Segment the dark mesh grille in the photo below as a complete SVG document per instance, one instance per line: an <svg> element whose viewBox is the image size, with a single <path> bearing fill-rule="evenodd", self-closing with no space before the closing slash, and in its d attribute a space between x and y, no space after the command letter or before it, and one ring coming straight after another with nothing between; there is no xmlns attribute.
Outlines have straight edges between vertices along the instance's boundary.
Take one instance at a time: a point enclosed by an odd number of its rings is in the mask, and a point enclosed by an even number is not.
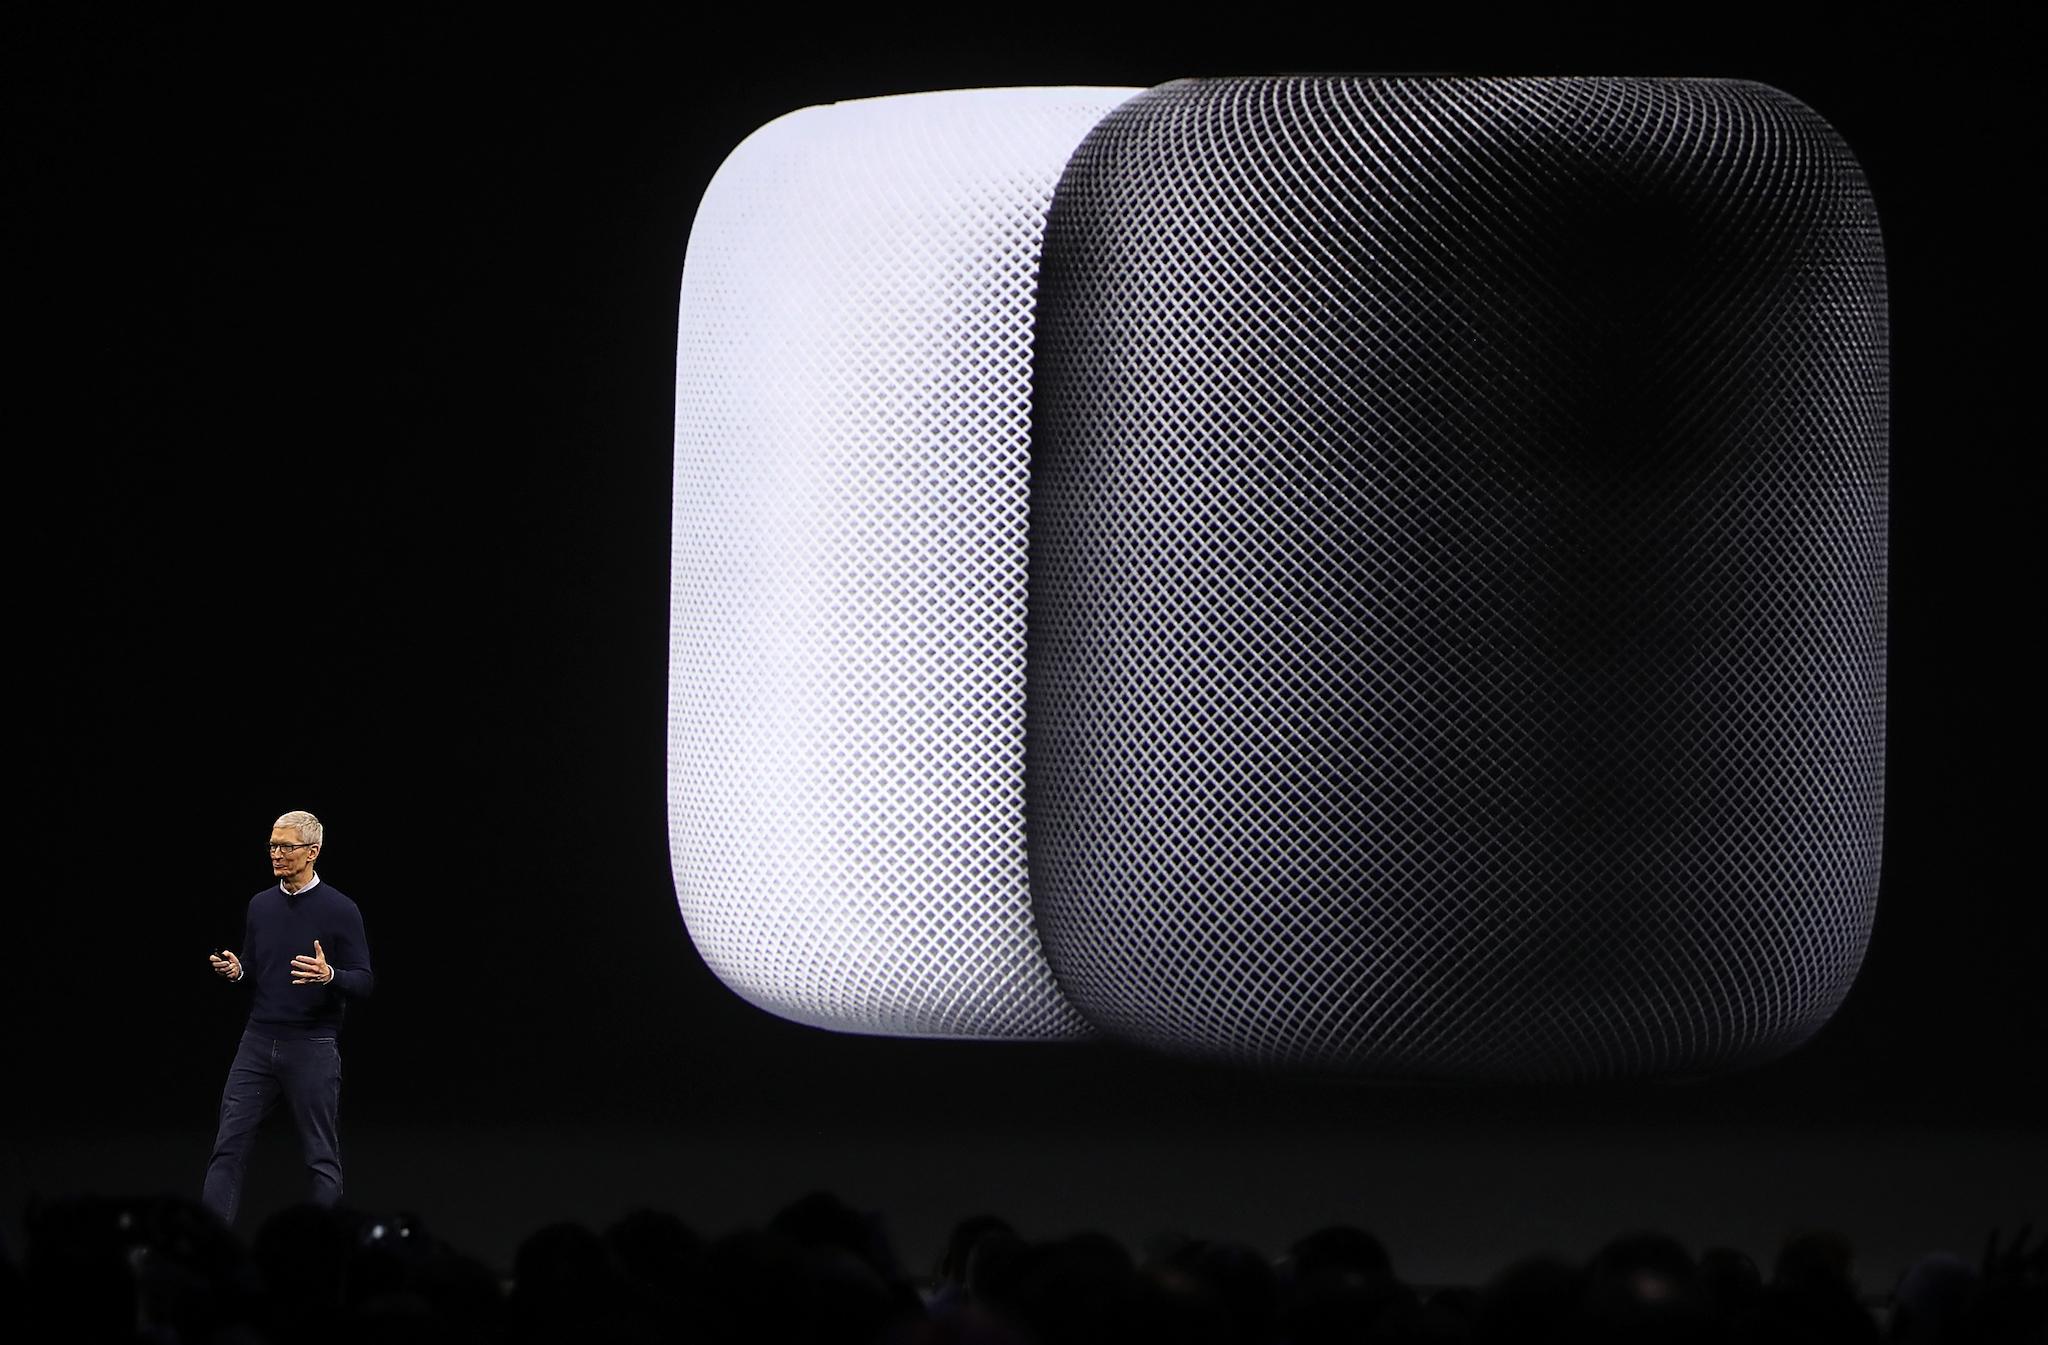
<svg viewBox="0 0 2048 1345"><path fill-rule="evenodd" d="M1795 99L1753 83L1654 80L1264 79L1176 83L1142 95L1105 119L1067 167L1048 224L1036 330L1028 776L1034 911L1061 987L1103 1029L1156 1045L1237 1059L1440 1076L1594 1077L1711 1068L1779 1053L1813 1033L1842 1000L1860 963L1875 906L1882 799L1887 418L1885 289L1878 225L1859 167L1834 132Z"/></svg>

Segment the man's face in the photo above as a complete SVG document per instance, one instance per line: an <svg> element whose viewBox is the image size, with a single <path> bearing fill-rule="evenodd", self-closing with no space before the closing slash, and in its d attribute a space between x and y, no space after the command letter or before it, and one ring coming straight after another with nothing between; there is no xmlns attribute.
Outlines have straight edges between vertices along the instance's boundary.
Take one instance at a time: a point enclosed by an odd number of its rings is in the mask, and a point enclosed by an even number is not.
<svg viewBox="0 0 2048 1345"><path fill-rule="evenodd" d="M300 831L292 827L275 827L270 834L270 855L274 876L290 887L297 888L310 879L320 846L304 844Z"/></svg>

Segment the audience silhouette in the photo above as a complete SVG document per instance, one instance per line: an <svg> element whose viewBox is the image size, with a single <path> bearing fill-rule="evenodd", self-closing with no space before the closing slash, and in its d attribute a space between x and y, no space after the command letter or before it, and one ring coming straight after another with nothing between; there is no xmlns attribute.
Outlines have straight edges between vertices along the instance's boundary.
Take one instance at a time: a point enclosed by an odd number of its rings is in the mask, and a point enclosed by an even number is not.
<svg viewBox="0 0 2048 1345"><path fill-rule="evenodd" d="M1696 1257L1666 1233L1634 1232L1612 1239L1583 1265L1546 1255L1511 1264L1483 1286L1418 1286L1402 1279L1381 1240L1355 1226L1324 1227L1297 1240L1276 1263L1250 1246L1183 1236L1161 1240L1141 1259L1100 1231L1033 1241L990 1213L961 1220L930 1277L906 1273L879 1218L815 1192L776 1212L765 1225L706 1240L674 1214L642 1208L600 1232L570 1221L537 1228L518 1246L508 1280L438 1239L420 1217L305 1206L274 1214L247 1246L192 1201L77 1198L30 1207L21 1257L0 1243L0 1339L160 1345L517 1345L568 1340L611 1345L1497 1345L1858 1345L1886 1340L1914 1345L2039 1345L2048 1340L2048 1239L1993 1234L1977 1261L1935 1252L1912 1265L1881 1304L1864 1299L1850 1241L1829 1230L1795 1232L1779 1249L1768 1282L1743 1252L1715 1247Z"/></svg>

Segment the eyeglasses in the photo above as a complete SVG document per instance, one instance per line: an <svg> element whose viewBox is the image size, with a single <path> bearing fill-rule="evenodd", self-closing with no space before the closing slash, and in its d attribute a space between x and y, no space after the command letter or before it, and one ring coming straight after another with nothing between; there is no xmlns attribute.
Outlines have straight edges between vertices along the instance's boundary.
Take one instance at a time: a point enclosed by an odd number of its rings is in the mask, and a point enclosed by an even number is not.
<svg viewBox="0 0 2048 1345"><path fill-rule="evenodd" d="M311 847L314 843L302 843L294 844L273 842L268 844L268 851L272 854L277 854L289 852Z"/></svg>

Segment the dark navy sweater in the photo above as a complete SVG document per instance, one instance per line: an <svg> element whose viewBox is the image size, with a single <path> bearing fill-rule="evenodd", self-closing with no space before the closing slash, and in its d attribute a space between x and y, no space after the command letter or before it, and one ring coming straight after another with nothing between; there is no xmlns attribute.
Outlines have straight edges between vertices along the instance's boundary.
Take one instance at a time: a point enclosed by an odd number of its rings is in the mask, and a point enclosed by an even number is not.
<svg viewBox="0 0 2048 1345"><path fill-rule="evenodd" d="M239 954L244 974L237 984L253 990L249 1027L268 1036L291 1039L338 1036L347 998L368 996L374 981L361 915L354 902L323 878L309 889L290 895L277 883L260 892L249 902L244 936ZM313 957L316 938L334 974L329 985L293 984L291 965L294 956Z"/></svg>

